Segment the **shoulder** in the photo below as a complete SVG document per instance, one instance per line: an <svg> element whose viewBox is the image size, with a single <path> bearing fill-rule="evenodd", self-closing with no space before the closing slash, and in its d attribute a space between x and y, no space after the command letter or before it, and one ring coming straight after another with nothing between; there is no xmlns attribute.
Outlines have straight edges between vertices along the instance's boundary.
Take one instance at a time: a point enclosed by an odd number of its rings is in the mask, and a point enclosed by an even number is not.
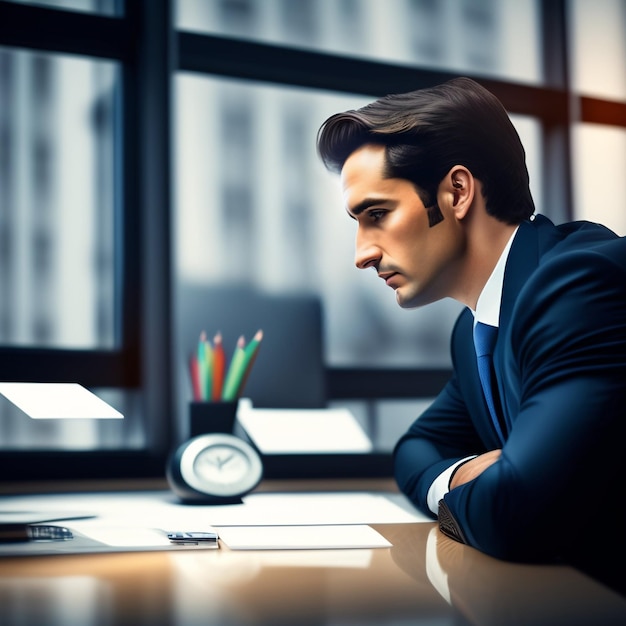
<svg viewBox="0 0 626 626"><path fill-rule="evenodd" d="M552 246L544 249L541 259L541 264L549 262L563 255L574 254L584 255L587 251L619 262L623 260L626 239L618 235L603 225L586 221L575 221L566 223L553 227L558 235Z"/></svg>
<svg viewBox="0 0 626 626"><path fill-rule="evenodd" d="M539 289L542 287L573 285L583 279L617 284L623 287L623 276L626 271L626 238L614 238L607 240L593 240L583 245L557 245L542 258L536 270L532 275L528 285L532 288Z"/></svg>
<svg viewBox="0 0 626 626"><path fill-rule="evenodd" d="M520 292L516 302L511 327L513 340L525 345L532 353L540 354L547 347L556 352L581 347L583 342L589 347L595 346L595 353L603 346L609 353L618 348L623 353L626 334L626 239L616 238L593 245L572 248L547 255L532 274Z"/></svg>
<svg viewBox="0 0 626 626"><path fill-rule="evenodd" d="M520 285L519 295L532 299L539 295L542 289L564 288L583 279L591 279L616 283L621 279L626 269L626 238L619 237L612 231L602 225L586 221L569 222L556 226L543 216L538 216L535 220L526 223L524 233L525 250L521 250L518 259L524 263L531 263L534 267L527 267L525 284ZM536 242L536 255L534 264L527 253L532 241Z"/></svg>
<svg viewBox="0 0 626 626"><path fill-rule="evenodd" d="M619 239L618 235L604 225L584 220L571 221L555 225L550 219L540 213L521 223L514 241L513 248L519 241L521 254L529 248L536 249L540 258L546 255L557 254L563 251L588 247Z"/></svg>
<svg viewBox="0 0 626 626"><path fill-rule="evenodd" d="M566 248L556 251L552 251L544 257L520 293L517 306L518 310L544 308L548 310L559 310L560 314L577 315L576 311L563 309L577 303L588 306L613 304L616 298L622 298L626 292L626 239L618 238L590 245Z"/></svg>

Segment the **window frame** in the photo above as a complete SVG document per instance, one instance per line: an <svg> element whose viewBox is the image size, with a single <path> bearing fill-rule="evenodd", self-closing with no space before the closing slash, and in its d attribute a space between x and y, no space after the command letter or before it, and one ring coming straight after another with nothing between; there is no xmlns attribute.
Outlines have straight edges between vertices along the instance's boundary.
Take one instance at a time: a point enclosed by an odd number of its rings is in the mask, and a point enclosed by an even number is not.
<svg viewBox="0 0 626 626"><path fill-rule="evenodd" d="M124 15L113 17L0 1L0 46L47 52L77 54L88 58L112 60L120 63L122 76L121 115L116 184L116 284L119 322L118 347L111 350L74 350L0 346L0 381L78 382L87 387L117 388L142 392L142 412L147 444L140 450L56 451L43 450L3 451L0 456L4 479L16 481L80 478L162 477L173 431L173 404L170 346L168 340L171 323L170 288L170 126L172 58L172 26L171 3L127 0Z"/></svg>
<svg viewBox="0 0 626 626"><path fill-rule="evenodd" d="M132 311L137 311L137 299L131 285L137 282L138 258L132 247L137 225L131 222L131 216L116 208L115 221L116 234L122 232L122 252L124 267L115 267L115 273L124 275L125 279L120 286L116 284L116 295L122 304L121 319L118 324L117 341L119 347L109 350L89 350L0 346L0 381L26 381L59 382L72 380L87 386L99 385L114 387L138 386L139 382L138 364L138 345L130 339L138 334L139 316ZM89 58L119 61L125 67L130 61L130 31L128 23L121 19L1 2L0 7L0 45L43 52L76 54ZM126 206L134 191L126 186L121 195L116 189L117 205ZM130 128L124 128L122 142L127 145ZM46 29L37 29L37 23L46 23ZM76 39L75 32L83 33L84 39ZM120 265L118 257L115 264Z"/></svg>
<svg viewBox="0 0 626 626"><path fill-rule="evenodd" d="M123 17L109 17L0 1L0 45L115 60L122 64L123 79L121 148L124 174L120 195L121 255L121 348L112 351L44 350L0 346L0 380L69 380L89 386L107 386L143 390L143 414L150 417L146 450L137 451L58 452L32 451L2 453L0 461L7 468L9 480L76 478L78 469L81 478L163 477L168 448L176 432L171 343L161 339L172 335L171 151L171 84L176 73L181 71L375 97L434 85L457 75L457 73L362 59L228 37L175 30L173 0L127 0ZM544 85L529 85L467 74L492 91L510 112L531 116L540 121L543 136L544 200L557 220L572 218L570 132L574 122L588 122L626 127L626 103L573 94L569 80L567 36L567 0L553 0L540 2ZM326 367L329 400L357 399L372 403L387 398L428 398L436 395L450 376L450 370L421 368L389 369ZM265 477L342 476L390 476L392 455L386 454L335 456L320 463L298 464L292 456L267 460Z"/></svg>

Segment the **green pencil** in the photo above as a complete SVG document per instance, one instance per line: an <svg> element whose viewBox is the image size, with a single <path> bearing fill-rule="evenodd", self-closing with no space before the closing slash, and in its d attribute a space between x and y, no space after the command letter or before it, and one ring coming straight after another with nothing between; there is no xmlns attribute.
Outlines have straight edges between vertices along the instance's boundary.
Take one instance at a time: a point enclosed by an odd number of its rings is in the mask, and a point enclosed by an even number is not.
<svg viewBox="0 0 626 626"><path fill-rule="evenodd" d="M244 389L251 371L252 367L257 356L261 341L263 337L263 331L259 329L245 349L245 361L237 388L236 397L240 397Z"/></svg>
<svg viewBox="0 0 626 626"><path fill-rule="evenodd" d="M212 348L207 338L206 332L202 331L198 345L198 362L200 378L200 382L202 395L202 400L210 400L211 396L213 369L213 353Z"/></svg>
<svg viewBox="0 0 626 626"><path fill-rule="evenodd" d="M237 391L242 369L245 365L246 356L245 349L245 340L243 335L239 337L226 377L223 388L222 399L230 402L236 398Z"/></svg>
<svg viewBox="0 0 626 626"><path fill-rule="evenodd" d="M223 399L232 401L240 397L244 388L254 361L258 352L259 346L263 336L262 330L258 330L246 347L242 336L239 341L229 369L228 376L224 386Z"/></svg>

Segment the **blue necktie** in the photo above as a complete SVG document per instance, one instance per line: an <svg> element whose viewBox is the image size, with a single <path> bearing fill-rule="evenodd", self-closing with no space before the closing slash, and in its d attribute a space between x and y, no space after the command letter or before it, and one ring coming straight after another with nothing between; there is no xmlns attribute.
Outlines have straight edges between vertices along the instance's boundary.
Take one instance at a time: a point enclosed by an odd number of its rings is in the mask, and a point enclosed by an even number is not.
<svg viewBox="0 0 626 626"><path fill-rule="evenodd" d="M504 438L496 410L492 388L493 364L492 356L499 328L479 322L478 322L474 325L474 342L476 351L478 370L484 394L495 429L503 445L504 443Z"/></svg>

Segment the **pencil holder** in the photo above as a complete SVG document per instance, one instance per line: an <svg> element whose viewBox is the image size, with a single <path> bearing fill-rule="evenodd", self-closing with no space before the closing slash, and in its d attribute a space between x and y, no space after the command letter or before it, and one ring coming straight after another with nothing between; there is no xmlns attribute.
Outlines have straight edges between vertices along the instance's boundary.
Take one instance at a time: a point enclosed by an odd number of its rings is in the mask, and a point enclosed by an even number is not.
<svg viewBox="0 0 626 626"><path fill-rule="evenodd" d="M195 401L190 403L190 436L194 437L201 434L212 433L232 433L234 428L238 405L238 401L225 401L207 402Z"/></svg>

